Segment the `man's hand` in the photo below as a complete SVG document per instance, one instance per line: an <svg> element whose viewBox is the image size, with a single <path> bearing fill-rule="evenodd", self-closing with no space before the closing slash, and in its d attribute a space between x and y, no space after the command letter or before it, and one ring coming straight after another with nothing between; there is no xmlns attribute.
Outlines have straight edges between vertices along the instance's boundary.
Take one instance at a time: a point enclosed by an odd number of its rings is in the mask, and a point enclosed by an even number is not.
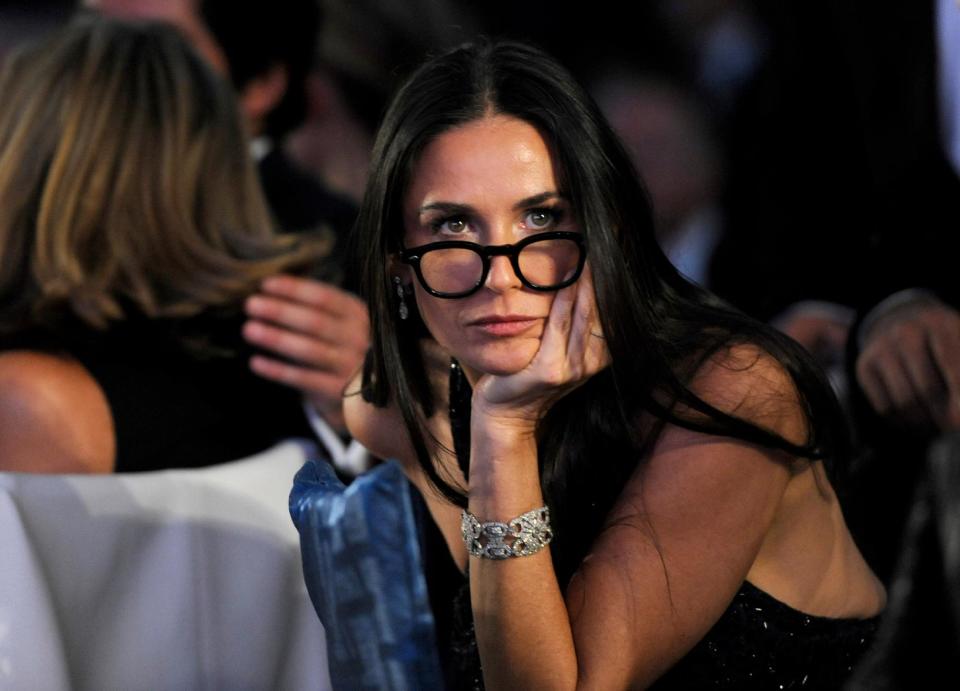
<svg viewBox="0 0 960 691"><path fill-rule="evenodd" d="M771 322L773 326L800 343L826 369L842 364L849 331L855 317L854 310L843 305L818 301L803 301L793 304Z"/></svg>
<svg viewBox="0 0 960 691"><path fill-rule="evenodd" d="M871 405L881 415L916 432L946 432L960 429L960 313L932 297L923 301L902 306L877 320L865 335L864 344L856 363L856 376Z"/></svg>
<svg viewBox="0 0 960 691"><path fill-rule="evenodd" d="M247 300L245 307L249 320L244 324L243 335L247 341L277 356L273 357L258 355L251 359L250 368L260 376L301 390L321 416L336 429L343 428L342 397L345 386L360 367L369 345L369 317L364 303L357 297L332 285L311 279L282 275L265 279L260 292Z"/></svg>

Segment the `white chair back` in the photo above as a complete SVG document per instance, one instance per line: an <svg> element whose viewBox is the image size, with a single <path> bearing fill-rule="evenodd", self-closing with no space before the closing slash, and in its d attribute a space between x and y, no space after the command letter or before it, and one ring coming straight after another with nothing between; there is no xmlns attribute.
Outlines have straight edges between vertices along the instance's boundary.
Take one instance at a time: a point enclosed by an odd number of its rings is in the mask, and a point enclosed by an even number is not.
<svg viewBox="0 0 960 691"><path fill-rule="evenodd" d="M203 469L106 476L40 475L0 473L0 688L39 691L122 689L126 690L243 689L330 689L324 634L304 587L297 531L290 520L287 499L293 476L314 450L307 444L292 440L249 459Z"/></svg>

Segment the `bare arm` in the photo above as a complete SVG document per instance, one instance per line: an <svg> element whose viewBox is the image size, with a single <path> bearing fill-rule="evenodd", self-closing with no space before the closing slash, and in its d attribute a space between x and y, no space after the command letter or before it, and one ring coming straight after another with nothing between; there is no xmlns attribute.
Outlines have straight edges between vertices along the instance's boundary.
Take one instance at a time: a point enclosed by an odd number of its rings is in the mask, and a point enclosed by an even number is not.
<svg viewBox="0 0 960 691"><path fill-rule="evenodd" d="M110 473L114 466L115 446L112 416L102 390L83 367L71 360L51 355L26 351L10 351L0 355L0 470L54 473Z"/></svg>
<svg viewBox="0 0 960 691"><path fill-rule="evenodd" d="M362 374L358 370L346 386L343 397L343 408L346 425L352 436L381 459L398 459L409 473L417 465L417 460L399 409L392 401L385 407L379 408L364 400L361 394ZM428 377L430 381L436 410L435 418L430 421L430 433L448 447L453 443L449 439L449 421L446 411L448 404L448 384L450 357L434 340L420 340L420 347Z"/></svg>
<svg viewBox="0 0 960 691"><path fill-rule="evenodd" d="M486 686L492 689L557 689L642 687L652 682L691 648L720 616L755 562L791 475L787 463L776 455L744 443L668 427L651 456L629 482L590 553L564 594L560 590L547 549L531 556L495 561L470 557L471 595ZM538 411L561 391L578 384L604 364L602 341L598 342L590 286L582 278L580 284L558 294L538 356L525 371L507 378L483 377L475 388L472 427L470 509L480 520L505 521L542 504L533 429ZM804 421L779 370L758 362L759 373L745 375L743 369L718 367L701 378L699 389L718 394L707 399L744 414L743 402L757 397L760 389L782 392L786 403L758 421L796 441L803 439ZM598 450L598 472L602 472L602 450Z"/></svg>

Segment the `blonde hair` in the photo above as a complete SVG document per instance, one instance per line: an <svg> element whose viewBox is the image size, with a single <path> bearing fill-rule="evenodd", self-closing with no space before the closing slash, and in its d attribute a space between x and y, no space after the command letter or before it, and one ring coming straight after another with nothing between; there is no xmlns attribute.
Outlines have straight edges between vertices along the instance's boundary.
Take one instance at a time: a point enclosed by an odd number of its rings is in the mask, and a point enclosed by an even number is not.
<svg viewBox="0 0 960 691"><path fill-rule="evenodd" d="M328 243L315 237L276 236L257 180L230 87L212 74L173 28L157 24L127 24L100 18L84 17L41 43L9 56L0 81L0 331L48 323L70 314L99 329L134 309L150 317L190 317L212 307L236 305L269 274L302 267L319 257Z"/></svg>

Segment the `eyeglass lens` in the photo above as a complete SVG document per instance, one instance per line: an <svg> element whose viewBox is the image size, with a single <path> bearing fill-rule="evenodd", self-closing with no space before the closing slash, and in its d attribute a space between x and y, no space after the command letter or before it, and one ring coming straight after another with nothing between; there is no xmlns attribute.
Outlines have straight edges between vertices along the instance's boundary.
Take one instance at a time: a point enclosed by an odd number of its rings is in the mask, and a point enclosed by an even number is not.
<svg viewBox="0 0 960 691"><path fill-rule="evenodd" d="M518 253L518 264L523 278L528 282L547 289L560 285L575 273L580 259L580 246L568 238L538 240L525 246ZM472 249L460 248L444 248L425 252L420 261L420 267L425 283L434 291L453 294L468 291L478 285L483 276L483 261L481 255Z"/></svg>

